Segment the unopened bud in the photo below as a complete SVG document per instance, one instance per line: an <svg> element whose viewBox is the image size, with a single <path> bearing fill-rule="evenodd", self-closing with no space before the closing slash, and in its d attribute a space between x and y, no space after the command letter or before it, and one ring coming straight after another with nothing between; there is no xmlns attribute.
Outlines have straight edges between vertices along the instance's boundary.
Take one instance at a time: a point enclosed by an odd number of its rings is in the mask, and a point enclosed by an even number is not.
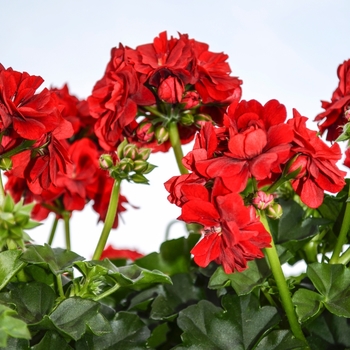
<svg viewBox="0 0 350 350"><path fill-rule="evenodd" d="M140 148L138 151L137 159L143 160L146 161L149 157L151 153L151 149L147 148Z"/></svg>
<svg viewBox="0 0 350 350"><path fill-rule="evenodd" d="M194 118L192 114L188 113L181 115L180 122L181 124L185 126L189 126L193 124L194 122Z"/></svg>
<svg viewBox="0 0 350 350"><path fill-rule="evenodd" d="M200 113L202 114L198 114L194 116L194 119L197 126L201 127L201 124L204 122L212 122L212 118L208 114Z"/></svg>
<svg viewBox="0 0 350 350"><path fill-rule="evenodd" d="M134 163L132 159L128 158L124 158L120 161L119 166L120 170L124 172L124 173L128 173L132 171L133 171L134 167Z"/></svg>
<svg viewBox="0 0 350 350"><path fill-rule="evenodd" d="M148 163L146 161L142 160L135 160L134 163L134 171L137 173L142 173L147 170L148 166Z"/></svg>
<svg viewBox="0 0 350 350"><path fill-rule="evenodd" d="M138 154L137 146L133 144L127 144L124 148L123 153L123 157L125 158L129 158L133 160L135 160Z"/></svg>
<svg viewBox="0 0 350 350"><path fill-rule="evenodd" d="M142 142L151 142L154 136L154 127L151 122L147 121L143 121L145 122L140 123L136 131L137 138Z"/></svg>
<svg viewBox="0 0 350 350"><path fill-rule="evenodd" d="M194 108L198 106L200 102L200 98L198 92L194 91L186 91L182 99L181 103L185 104L184 109L190 109Z"/></svg>
<svg viewBox="0 0 350 350"><path fill-rule="evenodd" d="M278 219L282 216L283 212L281 205L277 203L274 203L267 209L266 214L267 216L273 219Z"/></svg>
<svg viewBox="0 0 350 350"><path fill-rule="evenodd" d="M309 162L308 157L304 155L298 155L296 159L293 162L288 169L287 173L289 178L297 179L302 177L306 175L307 171L307 167Z"/></svg>
<svg viewBox="0 0 350 350"><path fill-rule="evenodd" d="M12 160L9 158L1 158L0 161L0 169L3 170L7 171L12 169Z"/></svg>
<svg viewBox="0 0 350 350"><path fill-rule="evenodd" d="M271 194L266 194L266 193L262 191L258 191L253 199L252 204L258 209L263 210L267 208L273 203L274 199L273 195Z"/></svg>
<svg viewBox="0 0 350 350"><path fill-rule="evenodd" d="M157 140L158 144L162 144L168 140L169 138L169 133L167 129L163 126L158 126L155 131L155 136Z"/></svg>
<svg viewBox="0 0 350 350"><path fill-rule="evenodd" d="M101 155L99 160L100 166L101 168L105 170L109 169L114 165L113 160L111 155L107 154L102 154L104 155Z"/></svg>
<svg viewBox="0 0 350 350"><path fill-rule="evenodd" d="M120 143L118 147L116 153L117 151L118 158L121 159L123 158L123 152L124 148L128 143L129 142L125 139L124 138L123 142Z"/></svg>

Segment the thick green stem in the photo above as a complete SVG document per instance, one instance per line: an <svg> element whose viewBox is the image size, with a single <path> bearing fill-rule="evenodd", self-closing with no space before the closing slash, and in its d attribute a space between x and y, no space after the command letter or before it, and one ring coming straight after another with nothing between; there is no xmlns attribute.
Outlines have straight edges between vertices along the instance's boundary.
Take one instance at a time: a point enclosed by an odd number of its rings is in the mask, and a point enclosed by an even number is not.
<svg viewBox="0 0 350 350"><path fill-rule="evenodd" d="M26 140L21 143L21 144L7 152L0 155L0 158L8 158L12 157L12 156L22 152L23 151L27 150L37 141L33 140Z"/></svg>
<svg viewBox="0 0 350 350"><path fill-rule="evenodd" d="M331 258L330 261L331 264L337 264L344 244L346 243L347 235L350 225L350 202L346 201L346 207L344 215L340 232ZM349 188L349 192L348 197L350 197L350 186Z"/></svg>
<svg viewBox="0 0 350 350"><path fill-rule="evenodd" d="M181 174L188 174L188 170L186 169L182 163L183 154L178 130L176 122L173 121L168 124L169 137L175 156L177 163L179 169Z"/></svg>
<svg viewBox="0 0 350 350"><path fill-rule="evenodd" d="M115 284L113 287L101 294L94 298L92 299L95 301L101 300L102 299L108 296L116 291L120 288L120 285L119 284Z"/></svg>
<svg viewBox="0 0 350 350"><path fill-rule="evenodd" d="M282 304L290 325L292 332L296 338L302 340L307 344L307 342L297 318L295 311L294 306L292 302L290 292L286 282L275 245L273 239L272 234L271 237L271 248L265 248L265 254L268 260L278 289ZM267 231L271 234L270 231L268 223L264 213L262 212L260 216L260 219Z"/></svg>
<svg viewBox="0 0 350 350"><path fill-rule="evenodd" d="M58 220L57 216L56 216L51 229L50 234L48 241L48 245L52 245L54 237L56 232L58 221Z"/></svg>
<svg viewBox="0 0 350 350"><path fill-rule="evenodd" d="M66 248L67 250L71 250L71 246L70 231L70 213L66 211L65 210L62 214L64 220L65 234L66 244Z"/></svg>
<svg viewBox="0 0 350 350"><path fill-rule="evenodd" d="M2 179L2 174L0 170L0 207L3 203L5 198L5 192Z"/></svg>
<svg viewBox="0 0 350 350"><path fill-rule="evenodd" d="M350 246L338 259L338 263L341 264L347 265L349 263L350 259Z"/></svg>
<svg viewBox="0 0 350 350"><path fill-rule="evenodd" d="M99 260L103 251L107 241L114 222L117 211L118 205L120 185L121 181L120 179L116 179L114 183L110 198L110 200L105 222L100 238L93 256L92 260Z"/></svg>

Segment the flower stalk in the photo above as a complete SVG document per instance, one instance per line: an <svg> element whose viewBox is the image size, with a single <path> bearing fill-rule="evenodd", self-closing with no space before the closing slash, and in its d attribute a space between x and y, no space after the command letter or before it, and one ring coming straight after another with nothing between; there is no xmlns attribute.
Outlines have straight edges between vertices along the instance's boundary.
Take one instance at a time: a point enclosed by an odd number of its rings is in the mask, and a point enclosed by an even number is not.
<svg viewBox="0 0 350 350"><path fill-rule="evenodd" d="M270 233L271 237L271 247L264 249L265 253L270 265L273 275L274 276L281 300L284 309L292 331L295 337L303 341L307 344L307 342L297 318L290 294L280 262L278 255L269 227L269 225L265 216L264 212L260 212L260 219L266 230Z"/></svg>
<svg viewBox="0 0 350 350"><path fill-rule="evenodd" d="M118 206L119 194L120 189L121 179L115 179L112 191L111 193L109 205L103 229L101 233L100 238L96 247L92 260L99 260L107 241L114 222L117 211Z"/></svg>
<svg viewBox="0 0 350 350"><path fill-rule="evenodd" d="M180 138L177 126L177 122L173 121L168 124L168 126L170 143L171 143L173 149L177 164L181 174L184 175L184 174L188 174L188 170L186 169L182 163L183 154L181 144Z"/></svg>
<svg viewBox="0 0 350 350"><path fill-rule="evenodd" d="M70 214L68 211L64 211L62 214L64 221L65 232L66 248L67 250L71 250L71 246L70 231Z"/></svg>
<svg viewBox="0 0 350 350"><path fill-rule="evenodd" d="M48 245L52 245L53 241L56 231L58 223L58 219L56 216L52 226L50 233L50 235L48 241Z"/></svg>

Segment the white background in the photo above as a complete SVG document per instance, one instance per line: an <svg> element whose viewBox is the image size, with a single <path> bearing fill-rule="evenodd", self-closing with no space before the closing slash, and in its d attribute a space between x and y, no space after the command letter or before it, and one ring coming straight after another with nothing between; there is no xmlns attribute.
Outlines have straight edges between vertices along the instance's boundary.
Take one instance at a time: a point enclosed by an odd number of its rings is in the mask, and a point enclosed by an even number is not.
<svg viewBox="0 0 350 350"><path fill-rule="evenodd" d="M339 64L350 57L350 1L324 0L263 1L209 0L166 0L92 1L70 0L50 1L0 0L0 62L6 67L44 77L46 87L61 87L67 82L71 92L80 98L86 98L90 94L95 83L102 75L109 60L111 48L121 43L132 48L150 42L162 31L167 30L169 35L177 36L177 32L188 33L189 37L209 44L211 51L228 53L233 76L239 76L243 81L243 99L256 99L262 103L275 98L286 105L290 116L292 108L297 108L300 113L312 119L321 111L320 99L329 100L338 82L336 71ZM167 193L163 187L163 183L178 172L172 153L151 155L151 162L158 166L150 176L151 186L122 184L122 192L138 210L132 208L123 214L123 220L118 229L111 232L109 242L120 248L135 248L144 253L156 251L163 240L167 224L180 214L179 209L166 201ZM97 215L88 207L82 212L74 212L71 225L72 235L72 250L90 259L102 228L97 222ZM38 244L47 240L53 218L49 217L47 223L38 229L28 232ZM178 222L170 232L173 238L183 235L182 225ZM64 246L62 224L54 241L54 246Z"/></svg>

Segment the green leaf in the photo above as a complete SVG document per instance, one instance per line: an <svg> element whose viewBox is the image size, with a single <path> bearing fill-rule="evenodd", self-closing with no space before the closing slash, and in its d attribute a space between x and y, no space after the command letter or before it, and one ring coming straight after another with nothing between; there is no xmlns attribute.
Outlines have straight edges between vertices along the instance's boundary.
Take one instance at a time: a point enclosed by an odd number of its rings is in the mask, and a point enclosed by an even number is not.
<svg viewBox="0 0 350 350"><path fill-rule="evenodd" d="M152 304L150 317L155 320L159 320L168 319L178 314L178 311L189 305L193 304L205 298L205 292L200 288L195 286L193 278L188 274L178 274L173 276L172 277L173 285L163 285L163 292L156 297Z"/></svg>
<svg viewBox="0 0 350 350"><path fill-rule="evenodd" d="M314 319L311 323L307 325L307 329L310 335L307 338L312 350L316 350L343 349L350 348L350 326L349 319L343 317L339 317L325 310L320 316Z"/></svg>
<svg viewBox="0 0 350 350"><path fill-rule="evenodd" d="M296 311L298 318L299 322L304 322L308 320L317 314L321 310L322 306L322 296L319 294L310 290L304 289L302 288L294 293L292 300L296 307Z"/></svg>
<svg viewBox="0 0 350 350"><path fill-rule="evenodd" d="M25 321L29 324L33 324L41 321L44 316L50 313L53 307L55 302L56 296L53 290L48 286L44 284L37 282L32 282L30 283L19 283L15 284L15 288L10 291L10 299L11 303L15 304L18 314L21 319Z"/></svg>
<svg viewBox="0 0 350 350"><path fill-rule="evenodd" d="M26 323L19 319L13 316L17 316L17 312L8 307L0 304L0 347L4 347L8 348L7 345L7 341L9 337L25 339L32 339Z"/></svg>
<svg viewBox="0 0 350 350"><path fill-rule="evenodd" d="M291 331L287 330L274 330L261 340L255 350L298 350L307 349L304 342L294 337Z"/></svg>
<svg viewBox="0 0 350 350"><path fill-rule="evenodd" d="M26 264L22 261L18 259L22 252L18 250L9 250L0 253L0 290L6 286L7 284Z"/></svg>
<svg viewBox="0 0 350 350"><path fill-rule="evenodd" d="M263 285L267 277L271 275L271 271L267 264L265 259L257 259L248 262L248 268L242 272L237 272L230 274L225 273L222 267L217 268L217 269L214 273L210 279L208 287L212 289L219 289L231 285L238 295L243 295L248 294L255 288Z"/></svg>
<svg viewBox="0 0 350 350"><path fill-rule="evenodd" d="M111 321L110 324L112 331L108 334L102 336L98 336L87 334L77 342L76 347L77 350L95 349L102 350L135 350L146 349L146 342L150 335L150 331L140 319L137 315L126 312L119 312L116 316L115 320Z"/></svg>
<svg viewBox="0 0 350 350"><path fill-rule="evenodd" d="M167 339L167 334L170 330L168 323L163 323L154 328L151 335L147 341L147 346L152 349L154 349L163 344L166 343Z"/></svg>
<svg viewBox="0 0 350 350"><path fill-rule="evenodd" d="M9 350L30 350L29 340L25 339L9 337L7 341L7 343L6 347L0 347L0 349ZM0 338L1 340L1 336L0 334Z"/></svg>
<svg viewBox="0 0 350 350"><path fill-rule="evenodd" d="M191 264L191 256L190 251L197 242L201 235L195 234L190 234L187 238L183 237L163 242L160 248L160 253L152 253L146 256L135 261L136 264L141 267L152 270L153 269L157 269L170 276L179 273L185 273L189 271Z"/></svg>
<svg viewBox="0 0 350 350"><path fill-rule="evenodd" d="M344 265L319 263L313 263L307 267L307 275L310 279L318 291L322 296L322 301L326 308L332 313L336 315L350 318L350 269L345 267Z"/></svg>
<svg viewBox="0 0 350 350"><path fill-rule="evenodd" d="M276 308L269 306L259 307L259 303L257 298L252 294L245 296L237 296L227 295L223 297L223 302L224 311L216 307L212 304L206 301L200 301L197 305L191 306L180 312L178 319L178 325L184 332L182 336L183 342L183 346L176 347L179 349L185 349L189 348L198 349L231 349L240 350L253 349L254 346L266 332L277 324L280 320Z"/></svg>
<svg viewBox="0 0 350 350"><path fill-rule="evenodd" d="M59 248L52 248L46 244L44 246L36 245L30 245L21 257L21 260L29 263L36 264L40 264L46 266L56 275L65 272L71 272L73 262L80 260L84 260L84 258L75 253L71 251Z"/></svg>
<svg viewBox="0 0 350 350"><path fill-rule="evenodd" d="M80 339L85 332L87 328L91 330L94 333L98 335L104 334L110 332L110 328L106 319L101 315L97 316L100 306L100 304L91 300L74 297L63 300L49 317L52 322L58 330L75 340Z"/></svg>
<svg viewBox="0 0 350 350"><path fill-rule="evenodd" d="M65 350L69 350L73 349L65 340L65 339L61 337L58 333L51 331L47 331L44 336L39 343L30 348L32 349L30 350L43 350L54 349Z"/></svg>

